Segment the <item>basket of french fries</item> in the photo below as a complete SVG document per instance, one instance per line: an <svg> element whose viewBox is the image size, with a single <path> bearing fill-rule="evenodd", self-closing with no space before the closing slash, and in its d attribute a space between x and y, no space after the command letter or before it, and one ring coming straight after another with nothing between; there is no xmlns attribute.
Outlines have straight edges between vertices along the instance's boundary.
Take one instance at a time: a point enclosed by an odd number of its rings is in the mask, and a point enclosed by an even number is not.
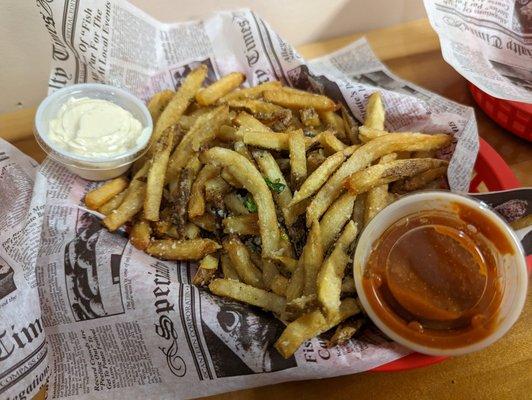
<svg viewBox="0 0 532 400"><path fill-rule="evenodd" d="M213 294L258 307L271 313L287 325L274 346L283 357L291 357L304 341L330 330L329 345L345 343L358 331L364 321L349 266L359 233L377 213L402 194L426 188L444 187L448 162L437 157L437 152L452 143L450 135L385 131L385 109L378 91L369 96L364 123L360 126L346 108L326 96L285 86L276 81L240 89L245 78L242 73L234 72L203 88L207 68L202 65L189 73L177 91L166 90L153 95L148 105L155 126L149 151L126 175L107 182L85 195L85 205L106 215L102 222L110 232L127 226L131 243L137 248L159 259L199 262L192 283L206 288Z"/></svg>

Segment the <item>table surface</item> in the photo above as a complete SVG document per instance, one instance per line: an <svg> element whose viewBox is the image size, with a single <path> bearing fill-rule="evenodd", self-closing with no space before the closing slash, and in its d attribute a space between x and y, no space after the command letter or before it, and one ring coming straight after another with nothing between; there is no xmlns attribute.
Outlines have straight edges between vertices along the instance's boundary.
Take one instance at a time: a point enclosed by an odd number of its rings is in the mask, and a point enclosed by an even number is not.
<svg viewBox="0 0 532 400"><path fill-rule="evenodd" d="M532 385L532 295L528 295L523 315L505 337L487 349L473 354L447 360L437 365L409 371L388 373L364 373L328 379L286 383L209 397L212 400L232 400L249 399L260 400L301 398L308 399L340 399L355 398L359 400L380 398L399 399L435 399L478 398L520 399L529 398ZM475 107L479 134L498 151L524 186L532 186L532 145L510 134L491 121L475 104L464 79L451 67L445 63L441 55L438 39L427 20L423 19L387 28L302 46L298 49L303 56L310 59L336 50L365 35L377 55L398 76L460 103ZM42 161L45 155L35 142L32 132L35 109L24 109L13 113L0 115L0 137L4 138L38 161ZM44 398L42 390L36 398Z"/></svg>

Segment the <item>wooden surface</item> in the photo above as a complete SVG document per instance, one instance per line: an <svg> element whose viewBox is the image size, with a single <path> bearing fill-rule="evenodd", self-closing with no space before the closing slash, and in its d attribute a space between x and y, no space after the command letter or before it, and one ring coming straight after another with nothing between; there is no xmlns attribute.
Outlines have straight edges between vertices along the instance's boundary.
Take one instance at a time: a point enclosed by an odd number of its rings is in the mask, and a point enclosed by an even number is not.
<svg viewBox="0 0 532 400"><path fill-rule="evenodd" d="M416 370L391 373L365 373L329 379L300 382L293 382L208 397L212 400L222 400L319 399L452 399L520 399L531 398L532 382L532 296L529 294L522 317L505 337L484 351L448 360L440 364ZM410 23L370 32L366 35L375 52L393 72L403 78L463 104L475 106L464 79L442 60L437 37L426 20L418 20ZM481 110L475 107L480 135L496 149L510 166L523 185L532 187L532 145L506 132L489 119ZM33 108L0 116L0 137L5 138L38 161L42 161L44 155L33 139ZM306 45L299 48L302 55L307 58L319 56L335 50L362 36L358 34L328 41Z"/></svg>

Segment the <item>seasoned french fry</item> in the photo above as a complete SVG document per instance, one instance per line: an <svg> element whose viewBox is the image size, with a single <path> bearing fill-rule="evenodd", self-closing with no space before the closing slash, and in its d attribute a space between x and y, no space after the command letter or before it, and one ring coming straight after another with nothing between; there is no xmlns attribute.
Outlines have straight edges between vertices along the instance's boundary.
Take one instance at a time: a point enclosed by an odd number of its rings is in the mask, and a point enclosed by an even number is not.
<svg viewBox="0 0 532 400"><path fill-rule="evenodd" d="M272 258L272 259L276 261L281 265L284 270L288 272L288 274L293 274L296 269L299 261L291 257L285 256L276 256Z"/></svg>
<svg viewBox="0 0 532 400"><path fill-rule="evenodd" d="M328 347L339 345L344 345L357 333L364 323L364 319L355 319L357 320L348 319L337 326L336 330L329 342Z"/></svg>
<svg viewBox="0 0 532 400"><path fill-rule="evenodd" d="M388 205L389 196L388 195L388 184L385 184L374 187L367 192L365 202L364 226L368 224L371 219L379 212ZM397 153L392 153L384 156L380 159L379 164L386 164L393 161L397 158Z"/></svg>
<svg viewBox="0 0 532 400"><path fill-rule="evenodd" d="M290 155L291 179L292 187L298 188L302 182L306 179L307 174L306 155L304 135L302 130L297 130L290 133L288 139L288 144Z"/></svg>
<svg viewBox="0 0 532 400"><path fill-rule="evenodd" d="M287 301L290 301L301 296L303 294L305 282L305 269L302 264L298 263L298 265L295 270L292 274L289 281L286 291L286 297Z"/></svg>
<svg viewBox="0 0 532 400"><path fill-rule="evenodd" d="M106 226L109 231L114 231L131 219L142 209L146 192L146 184L142 180L146 175L148 171L149 165L145 164L134 176L127 190L127 193L119 207L114 210L103 219L102 223Z"/></svg>
<svg viewBox="0 0 532 400"><path fill-rule="evenodd" d="M319 310L315 310L300 317L288 325L274 345L283 357L287 358L291 357L303 342L312 338L330 329L346 319L360 312L358 305L355 299L349 298L345 298L341 303L338 313L328 318Z"/></svg>
<svg viewBox="0 0 532 400"><path fill-rule="evenodd" d="M215 216L209 213L205 213L202 215L198 216L193 219L191 219L191 222L202 229L211 232L216 232L220 227L220 226Z"/></svg>
<svg viewBox="0 0 532 400"><path fill-rule="evenodd" d="M184 167L191 155L200 150L203 145L214 139L219 128L227 118L229 109L225 106L220 106L211 112L201 115L179 143L170 157L166 174L167 181L178 178L180 172Z"/></svg>
<svg viewBox="0 0 532 400"><path fill-rule="evenodd" d="M271 290L276 294L280 296L285 296L288 284L288 279L282 275L278 274L273 279L271 285Z"/></svg>
<svg viewBox="0 0 532 400"><path fill-rule="evenodd" d="M116 195L120 193L125 190L129 183L126 177L120 175L120 177L110 180L101 186L97 188L92 190L85 195L85 203L87 207L93 210L96 210L110 200Z"/></svg>
<svg viewBox="0 0 532 400"><path fill-rule="evenodd" d="M205 162L212 163L228 168L231 173L252 195L257 207L259 220L259 225L261 234L263 257L269 257L274 256L279 251L280 235L272 194L262 176L253 164L243 156L231 150L216 147L208 150L202 156Z"/></svg>
<svg viewBox="0 0 532 400"><path fill-rule="evenodd" d="M314 292L313 294L305 295L299 297L288 302L287 302L283 316L283 320L292 321L296 319L302 315L311 311L319 306L316 294Z"/></svg>
<svg viewBox="0 0 532 400"><path fill-rule="evenodd" d="M360 128L359 126L359 138L362 143L366 143L378 137L383 136L389 134L389 132L382 130L371 128L369 128L365 126L361 126Z"/></svg>
<svg viewBox="0 0 532 400"><path fill-rule="evenodd" d="M147 106L149 111L152 118L153 124L156 125L158 119L163 111L175 95L175 92L171 90L163 90L153 95L149 101Z"/></svg>
<svg viewBox="0 0 532 400"><path fill-rule="evenodd" d="M217 176L220 172L220 168L210 165L205 165L199 172L191 187L190 196L188 203L188 216L192 219L200 215L203 215L205 211L205 183L209 180Z"/></svg>
<svg viewBox="0 0 532 400"><path fill-rule="evenodd" d="M326 131L319 134L318 139L321 145L328 154L335 154L335 153L346 149L348 145L346 145L335 136L333 132L329 131Z"/></svg>
<svg viewBox="0 0 532 400"><path fill-rule="evenodd" d="M396 182L393 186L393 190L396 191L407 192L417 190L423 188L428 184L433 181L442 177L446 175L447 169L447 165L444 166L433 168L414 176L403 181Z"/></svg>
<svg viewBox="0 0 532 400"><path fill-rule="evenodd" d="M220 102L224 102L237 99L241 100L248 99L255 99L260 97L265 90L273 90L277 89L281 87L281 82L277 81L268 82L262 83L256 86L242 89L233 91L234 92L229 93L219 100Z"/></svg>
<svg viewBox="0 0 532 400"><path fill-rule="evenodd" d="M231 186L220 176L210 179L205 182L205 198L207 202L211 202L219 205L223 204L223 200L226 194L231 190Z"/></svg>
<svg viewBox="0 0 532 400"><path fill-rule="evenodd" d="M271 260L263 259L262 265L263 267L262 274L263 272L263 280L266 288L271 290L275 293L284 297L286 290L288 283L288 279L281 275L277 269L275 263Z"/></svg>
<svg viewBox="0 0 532 400"><path fill-rule="evenodd" d="M365 207L366 201L366 192L361 194L357 195L355 201L353 209L352 220L356 223L359 230L361 231L364 227L364 217L366 206Z"/></svg>
<svg viewBox="0 0 532 400"><path fill-rule="evenodd" d="M150 242L151 232L151 227L149 223L145 220L140 219L142 220L138 220L134 223L130 232L129 240L130 240L133 246L140 250L145 250L148 246Z"/></svg>
<svg viewBox="0 0 532 400"><path fill-rule="evenodd" d="M327 252L329 248L344 226L351 218L355 201L355 197L349 193L345 193L336 200L327 211L322 218L320 222L322 244L324 252Z"/></svg>
<svg viewBox="0 0 532 400"><path fill-rule="evenodd" d="M316 127L320 125L320 119L318 114L314 108L305 108L300 110L300 117L303 124L304 125L308 127Z"/></svg>
<svg viewBox="0 0 532 400"><path fill-rule="evenodd" d="M331 254L323 264L318 274L316 281L316 286L317 296L324 314L329 318L339 313L342 280L344 276L345 268L349 260L348 249L351 244L355 239L357 234L357 226L351 221L346 225Z"/></svg>
<svg viewBox="0 0 532 400"><path fill-rule="evenodd" d="M216 274L218 266L218 258L211 255L205 255L200 262L198 269L195 274L192 280L192 284L199 286L207 286L214 278Z"/></svg>
<svg viewBox="0 0 532 400"><path fill-rule="evenodd" d="M327 128L335 131L337 135L343 139L347 138L346 137L344 122L341 116L332 111L321 111L319 114L321 119L323 123Z"/></svg>
<svg viewBox="0 0 532 400"><path fill-rule="evenodd" d="M417 175L430 169L441 167L447 165L447 161L436 159L407 159L394 161L384 164L377 164L369 167L362 171L356 172L348 177L345 181L345 186L351 193L356 194L363 193L374 187Z"/></svg>
<svg viewBox="0 0 532 400"><path fill-rule="evenodd" d="M201 167L201 163L200 163L197 155L194 155L187 163L179 176L179 180L177 185L171 194L171 198L173 199L175 212L174 213L174 222L176 225L179 232L181 233L187 221L187 210L192 186L194 181L195 181Z"/></svg>
<svg viewBox="0 0 532 400"><path fill-rule="evenodd" d="M221 172L220 174L221 178L231 186L235 188L239 188L239 189L243 188L242 184L235 179L228 170L224 168Z"/></svg>
<svg viewBox="0 0 532 400"><path fill-rule="evenodd" d="M262 277L262 272L251 262L250 253L245 245L236 237L233 236L223 242L223 247L228 255L232 265L243 282L258 288L264 288L264 283Z"/></svg>
<svg viewBox="0 0 532 400"><path fill-rule="evenodd" d="M264 119L269 120L274 119L276 115L288 115L286 112L287 110L277 105L260 100L246 99L231 99L226 102L226 104L233 108L246 109L260 119Z"/></svg>
<svg viewBox="0 0 532 400"><path fill-rule="evenodd" d="M243 132L243 141L245 144L266 149L279 150L288 150L288 146L289 134L285 133L268 132L256 131L248 131Z"/></svg>
<svg viewBox="0 0 532 400"><path fill-rule="evenodd" d="M127 189L126 189L121 192L114 196L114 197L98 208L98 211L102 214L107 216L108 215L114 210L118 208L123 201L125 197L127 194Z"/></svg>
<svg viewBox="0 0 532 400"><path fill-rule="evenodd" d="M251 235L255 236L260 234L258 223L258 217L256 213L244 215L234 216L230 216L223 219L222 224L224 228L224 233L230 234L234 234L243 236L247 235Z"/></svg>
<svg viewBox="0 0 532 400"><path fill-rule="evenodd" d="M170 101L164 109L159 117L155 126L153 134L151 138L151 143L156 143L164 131L169 127L177 123L190 104L196 93L200 88L207 74L207 67L202 65L189 73ZM152 156L154 152L150 149L147 154L147 158Z"/></svg>
<svg viewBox="0 0 532 400"><path fill-rule="evenodd" d="M241 155L247 158L250 162L254 163L255 162L248 148L244 142L240 141L236 141L234 144L234 150Z"/></svg>
<svg viewBox="0 0 532 400"><path fill-rule="evenodd" d="M352 145L360 143L358 136L359 130L359 126L355 119L351 115L344 105L342 105L341 108L342 117L346 133L346 136L349 140Z"/></svg>
<svg viewBox="0 0 532 400"><path fill-rule="evenodd" d="M307 172L308 174L312 174L327 158L323 153L323 152L322 148L318 150L312 151L307 154Z"/></svg>
<svg viewBox="0 0 532 400"><path fill-rule="evenodd" d="M371 128L380 130L384 130L385 113L381 97L379 92L375 92L370 95L366 107L366 116L364 122L364 127Z"/></svg>
<svg viewBox="0 0 532 400"><path fill-rule="evenodd" d="M184 237L187 239L196 239L200 238L200 228L196 225L192 223L188 223L184 226L183 231ZM174 225L173 227L175 229L176 229Z"/></svg>
<svg viewBox="0 0 532 400"><path fill-rule="evenodd" d="M179 260L183 261L192 260L199 260L208 254L212 253L222 247L218 243L210 239L175 240L173 239L164 239L162 240L152 240L146 250L147 253L162 259L171 260Z"/></svg>
<svg viewBox="0 0 532 400"><path fill-rule="evenodd" d="M289 108L296 109L314 108L316 110L332 111L336 108L336 104L332 100L325 96L306 92L297 90L286 90L286 87L278 90L268 90L264 91L263 95L266 100L278 105Z"/></svg>
<svg viewBox="0 0 532 400"><path fill-rule="evenodd" d="M328 157L303 183L300 189L295 193L290 205L291 206L311 196L322 187L329 178L340 166L348 156L352 154L360 146L354 145L340 152L338 152Z"/></svg>
<svg viewBox="0 0 532 400"><path fill-rule="evenodd" d="M215 279L209 286L209 290L214 294L253 305L261 308L265 310L280 314L284 309L285 305L285 301L284 297L275 294L232 279Z"/></svg>
<svg viewBox="0 0 532 400"><path fill-rule="evenodd" d="M165 179L166 170L173 144L173 136L170 129L166 129L159 139L154 145L153 157L150 161L150 168L147 176L146 195L144 201L144 218L150 221L157 221L159 218L159 210L162 198Z"/></svg>
<svg viewBox="0 0 532 400"><path fill-rule="evenodd" d="M364 145L357 148L349 158L327 181L321 188L312 200L307 210L307 226L310 226L313 220L319 218L336 198L341 194L343 182L347 177L361 170L383 155L399 151L415 151L439 149L449 144L451 139L449 135L443 134L433 134L429 135L425 134L409 133L392 133L377 138Z"/></svg>
<svg viewBox="0 0 532 400"><path fill-rule="evenodd" d="M240 86L245 80L245 75L239 72L233 72L223 77L206 88L202 89L197 92L195 97L198 104L205 106L210 105L214 103L219 99Z"/></svg>
<svg viewBox="0 0 532 400"><path fill-rule="evenodd" d="M234 121L240 126L239 130L242 136L244 131L249 130L247 131L266 132L274 132L270 128L254 117L246 112L242 111L243 112L238 113Z"/></svg>
<svg viewBox="0 0 532 400"><path fill-rule="evenodd" d="M227 209L234 215L245 215L249 214L249 210L245 207L242 199L235 193L231 192L224 196L224 203Z"/></svg>
<svg viewBox="0 0 532 400"><path fill-rule="evenodd" d="M324 249L320 224L316 220L312 225L300 258L298 264L298 269L300 266L304 268L304 284L302 290L303 294L307 295L315 293L316 287L316 278L324 257Z"/></svg>
<svg viewBox="0 0 532 400"><path fill-rule="evenodd" d="M240 280L240 279L227 254L222 254L221 257L221 266L223 275L225 279L227 279Z"/></svg>
<svg viewBox="0 0 532 400"><path fill-rule="evenodd" d="M221 125L219 129L216 133L216 138L224 142L231 142L239 140L242 140L242 134L235 128L231 126L225 125Z"/></svg>

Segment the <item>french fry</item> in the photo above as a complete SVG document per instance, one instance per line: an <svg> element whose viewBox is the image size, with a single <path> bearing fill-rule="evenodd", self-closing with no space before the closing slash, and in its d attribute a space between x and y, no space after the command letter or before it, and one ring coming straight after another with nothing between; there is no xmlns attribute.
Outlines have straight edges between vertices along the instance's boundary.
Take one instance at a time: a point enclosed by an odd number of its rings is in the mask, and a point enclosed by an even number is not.
<svg viewBox="0 0 532 400"><path fill-rule="evenodd" d="M290 133L288 139L288 144L290 155L291 179L292 187L297 188L306 178L307 174L306 155L304 135L302 130L297 130Z"/></svg>
<svg viewBox="0 0 532 400"><path fill-rule="evenodd" d="M114 196L114 197L98 208L98 211L102 214L107 216L108 215L114 210L118 208L123 201L125 197L127 194L127 189L126 189L121 192Z"/></svg>
<svg viewBox="0 0 532 400"><path fill-rule="evenodd" d="M140 250L145 250L148 246L150 242L151 234L151 228L150 224L146 220L140 219L135 222L132 227L129 238L133 246Z"/></svg>
<svg viewBox="0 0 532 400"><path fill-rule="evenodd" d="M164 131L169 127L177 123L190 104L196 93L200 88L207 74L207 66L202 65L189 73L170 101L164 109L156 122L153 134L151 138L151 143L156 143ZM153 151L149 150L146 157L149 158L153 155Z"/></svg>
<svg viewBox="0 0 532 400"><path fill-rule="evenodd" d="M213 256L209 254L202 258L199 264L199 266L192 280L192 283L197 286L207 286L214 278L216 274L218 266L218 258Z"/></svg>
<svg viewBox="0 0 532 400"><path fill-rule="evenodd" d="M315 293L308 295L304 295L287 302L284 312L282 316L283 320L292 321L296 319L302 315L307 313L318 307L319 304Z"/></svg>
<svg viewBox="0 0 532 400"><path fill-rule="evenodd" d="M381 97L379 92L375 92L370 95L366 107L366 114L364 122L364 127L376 129L383 131L384 129L385 113Z"/></svg>
<svg viewBox="0 0 532 400"><path fill-rule="evenodd" d="M275 294L232 279L215 279L209 286L209 290L214 294L256 306L268 311L271 311L278 314L282 313L286 303L284 297Z"/></svg>
<svg viewBox="0 0 532 400"><path fill-rule="evenodd" d="M316 287L316 278L324 257L324 248L322 238L321 228L319 223L316 219L312 225L300 258L298 264L298 268L302 267L304 270L304 283L302 289L302 293L300 290L297 297L302 294L309 295L315 293Z"/></svg>
<svg viewBox="0 0 532 400"><path fill-rule="evenodd" d="M222 224L224 229L224 233L240 235L240 236L251 235L255 236L260 234L258 223L258 217L256 213L251 214L235 216L230 216L223 219Z"/></svg>
<svg viewBox="0 0 532 400"><path fill-rule="evenodd" d="M287 108L298 109L313 108L316 110L331 111L335 109L336 105L332 100L325 96L297 90L286 90L286 87L278 90L268 90L264 91L263 96L267 101Z"/></svg>
<svg viewBox="0 0 532 400"><path fill-rule="evenodd" d="M187 210L192 186L194 181L195 181L201 167L201 163L200 163L197 155L194 155L187 163L181 172L177 185L172 192L171 195L174 205L174 222L177 226L178 232L182 232L187 220Z"/></svg>
<svg viewBox="0 0 532 400"><path fill-rule="evenodd" d="M198 104L204 106L210 105L214 103L219 99L240 86L245 80L245 75L239 72L233 72L223 77L206 88L202 89L197 92L195 97Z"/></svg>
<svg viewBox="0 0 532 400"><path fill-rule="evenodd" d="M234 150L241 155L245 157L251 162L254 164L255 162L248 148L244 142L240 141L236 141L234 144Z"/></svg>
<svg viewBox="0 0 532 400"><path fill-rule="evenodd" d="M361 143L358 137L359 131L359 126L355 119L351 115L344 105L341 105L341 111L342 117L346 133L346 136L349 140L352 145Z"/></svg>
<svg viewBox="0 0 532 400"><path fill-rule="evenodd" d="M164 110L174 96L175 92L171 90L163 90L153 95L149 101L147 106L149 111L152 118L153 124L156 125L157 121Z"/></svg>
<svg viewBox="0 0 532 400"><path fill-rule="evenodd" d="M102 222L109 231L114 231L131 219L142 209L146 192L146 184L141 180L145 178L148 171L149 165L145 164L134 176L127 190L127 193L119 207L114 210L105 217Z"/></svg>
<svg viewBox="0 0 532 400"><path fill-rule="evenodd" d="M193 219L191 219L191 222L202 229L207 231L210 232L216 232L220 227L220 225L217 220L215 216L209 213L205 213L202 215L198 216Z"/></svg>
<svg viewBox="0 0 532 400"><path fill-rule="evenodd" d="M366 206L365 207L366 201L366 192L361 194L357 195L355 201L353 209L352 220L356 223L359 230L361 231L364 227L365 212Z"/></svg>
<svg viewBox="0 0 532 400"><path fill-rule="evenodd" d="M276 161L273 157L270 152L263 150L254 150L252 154L259 168L265 179L267 179L271 187L274 200L280 209L287 224L290 225L294 222L292 219L292 215L287 207L290 203L292 199L292 193Z"/></svg>
<svg viewBox="0 0 532 400"><path fill-rule="evenodd" d="M201 115L179 143L170 157L166 174L167 181L178 178L180 172L184 167L191 155L200 150L203 145L214 139L219 128L227 118L229 109L225 106L220 106L211 112Z"/></svg>
<svg viewBox="0 0 532 400"><path fill-rule="evenodd" d="M175 240L173 239L164 239L160 240L152 240L146 250L147 253L162 259L169 260L192 261L199 260L207 255L212 253L221 248L221 246L216 242L210 239Z"/></svg>
<svg viewBox="0 0 532 400"><path fill-rule="evenodd" d="M532 225L532 214L528 214L528 215L522 217L518 219L511 222L510 223L511 227L515 230L522 229Z"/></svg>
<svg viewBox="0 0 532 400"><path fill-rule="evenodd" d="M292 356L302 343L330 329L346 319L360 312L358 305L355 299L347 298L341 302L339 312L328 319L320 310L315 310L304 315L289 324L276 342L274 346L284 358L288 358Z"/></svg>
<svg viewBox="0 0 532 400"><path fill-rule="evenodd" d="M124 176L120 176L120 177L110 180L105 183L97 188L92 190L86 194L84 200L87 207L93 210L96 210L110 200L115 196L120 193L126 189L129 183L128 179Z"/></svg>
<svg viewBox="0 0 532 400"><path fill-rule="evenodd" d="M221 125L219 129L216 133L216 138L223 142L231 142L235 141L242 140L242 133L240 132L235 128L231 126L225 125Z"/></svg>
<svg viewBox="0 0 532 400"><path fill-rule="evenodd" d="M341 194L343 182L347 177L361 170L383 155L399 151L415 151L439 149L449 144L451 139L449 135L443 134L433 134L429 135L425 134L409 133L392 133L377 138L364 145L357 148L345 163L343 163L321 188L312 200L307 210L307 226L310 226L313 220L319 218L336 198Z"/></svg>
<svg viewBox="0 0 532 400"><path fill-rule="evenodd" d="M389 134L389 132L382 130L371 128L369 128L365 126L361 126L360 128L359 126L359 133L358 137L362 143L366 143L378 137L383 136Z"/></svg>
<svg viewBox="0 0 532 400"><path fill-rule="evenodd" d="M328 154L335 154L335 153L346 149L348 147L344 143L337 138L332 131L326 131L319 134L319 141L321 145Z"/></svg>
<svg viewBox="0 0 532 400"><path fill-rule="evenodd" d="M173 136L170 129L165 130L159 139L154 145L153 157L150 161L150 166L147 177L146 194L144 201L144 218L150 221L157 221L159 218L159 211L162 198L165 179L166 170L173 144Z"/></svg>
<svg viewBox="0 0 532 400"><path fill-rule="evenodd" d="M320 119L318 114L314 108L305 108L300 110L300 117L302 122L304 126L311 127L316 127L320 125Z"/></svg>
<svg viewBox="0 0 532 400"><path fill-rule="evenodd" d="M360 329L364 323L364 319L360 319L352 320L354 319L349 319L337 325L335 332L329 341L327 345L329 347L340 345L341 346L346 344Z"/></svg>
<svg viewBox="0 0 532 400"><path fill-rule="evenodd" d="M329 178L342 164L346 158L354 152L358 147L358 145L354 145L340 152L338 152L328 157L303 183L298 191L296 191L290 205L293 206L297 203L311 196L322 187Z"/></svg>
<svg viewBox="0 0 532 400"><path fill-rule="evenodd" d="M188 216L192 219L205 213L205 183L209 180L217 176L220 172L220 168L210 165L205 165L199 172L191 187L190 196L188 203Z"/></svg>
<svg viewBox="0 0 532 400"><path fill-rule="evenodd" d="M341 286L344 275L345 268L349 260L348 251L349 247L356 237L357 233L357 226L351 221L346 225L331 254L323 264L318 274L316 281L316 288L318 300L325 315L330 318L339 313L340 307Z"/></svg>
<svg viewBox="0 0 532 400"><path fill-rule="evenodd" d="M355 201L355 197L349 193L345 193L336 200L326 212L323 216L320 222L321 234L321 238L324 252L327 252L329 248L344 226L351 218Z"/></svg>
<svg viewBox="0 0 532 400"><path fill-rule="evenodd" d="M414 176L403 181L396 182L393 186L393 191L408 192L416 190L423 188L428 184L446 175L447 169L447 165L444 166L433 168Z"/></svg>
<svg viewBox="0 0 532 400"><path fill-rule="evenodd" d="M223 247L228 255L232 265L236 271L240 279L247 284L259 288L264 288L264 283L262 277L262 272L251 262L250 253L245 245L236 237L233 236L223 242Z"/></svg>
<svg viewBox="0 0 532 400"><path fill-rule="evenodd" d="M223 276L226 279L240 280L240 279L227 254L222 254L221 257L221 265Z"/></svg>
<svg viewBox="0 0 532 400"><path fill-rule="evenodd" d="M324 126L335 131L336 134L343 139L347 138L346 137L344 122L341 116L332 111L320 111L319 114Z"/></svg>
<svg viewBox="0 0 532 400"><path fill-rule="evenodd" d="M211 163L228 168L231 173L252 195L257 206L261 236L263 256L268 257L274 256L279 250L280 234L272 195L262 176L253 164L243 156L231 150L216 147L208 150L202 156L205 162Z"/></svg>
<svg viewBox="0 0 532 400"><path fill-rule="evenodd" d="M288 283L288 279L281 275L278 270L274 262L271 260L264 259L262 263L263 268L262 270L264 283L267 289L271 290L275 293L281 296L285 296Z"/></svg>
<svg viewBox="0 0 532 400"><path fill-rule="evenodd" d="M366 195L365 206L364 222L364 226L368 224L371 219L379 212L388 205L389 198L388 193L388 184L384 184L375 187L369 190ZM382 157L379 162L379 164L386 164L393 161L397 158L397 153L392 153Z"/></svg>
<svg viewBox="0 0 532 400"><path fill-rule="evenodd" d="M291 257L285 256L274 256L276 257L272 257L272 259L279 263L282 267L289 274L293 274L296 269L299 261Z"/></svg>
<svg viewBox="0 0 532 400"><path fill-rule="evenodd" d="M248 130L249 131L270 132L274 132L270 128L254 117L246 112L242 111L243 112L238 113L234 121L240 126L239 130L242 135L244 131Z"/></svg>
<svg viewBox="0 0 532 400"><path fill-rule="evenodd" d="M289 134L285 133L268 132L256 131L244 131L242 138L244 143L249 145L266 149L277 150L279 151L284 150L288 150L288 146Z"/></svg>
<svg viewBox="0 0 532 400"><path fill-rule="evenodd" d="M280 274L277 274L273 279L271 285L271 290L276 294L280 296L281 296L285 297L288 284L288 279Z"/></svg>
<svg viewBox="0 0 532 400"><path fill-rule="evenodd" d="M240 109L246 109L254 115L259 119L264 119L269 120L274 119L276 115L288 115L286 112L287 110L277 105L260 100L248 99L231 99L226 102L229 107Z"/></svg>
<svg viewBox="0 0 532 400"><path fill-rule="evenodd" d="M352 295L356 293L356 289L353 276L352 275L348 275L347 277L346 275L342 281L341 287L341 291L342 295Z"/></svg>
<svg viewBox="0 0 532 400"><path fill-rule="evenodd" d="M355 172L346 179L344 185L351 193L356 194L363 193L374 187L393 182L402 179L411 177L431 169L448 165L447 161L436 159L407 159L394 161L384 164L377 164L369 167L362 171Z"/></svg>
<svg viewBox="0 0 532 400"><path fill-rule="evenodd" d="M221 172L220 175L221 178L232 187L240 189L243 188L242 184L235 179L228 170L224 168Z"/></svg>
<svg viewBox="0 0 532 400"><path fill-rule="evenodd" d="M227 209L234 215L245 215L249 214L249 210L245 207L243 201L235 192L231 192L224 196L224 203Z"/></svg>
<svg viewBox="0 0 532 400"><path fill-rule="evenodd" d="M183 234L186 239L196 239L200 238L200 228L196 225L192 223L188 222L184 227L183 230ZM173 227L174 231L176 228L174 225Z"/></svg>
<svg viewBox="0 0 532 400"><path fill-rule="evenodd" d="M209 179L205 183L205 198L207 202L209 202L220 205L223 204L223 200L226 194L231 190L231 186L220 176Z"/></svg>
<svg viewBox="0 0 532 400"><path fill-rule="evenodd" d="M269 82L262 83L256 86L233 91L234 92L229 93L220 99L220 102L225 102L237 99L241 100L248 99L255 99L260 97L265 90L275 90L281 87L281 82L277 81L271 81Z"/></svg>

